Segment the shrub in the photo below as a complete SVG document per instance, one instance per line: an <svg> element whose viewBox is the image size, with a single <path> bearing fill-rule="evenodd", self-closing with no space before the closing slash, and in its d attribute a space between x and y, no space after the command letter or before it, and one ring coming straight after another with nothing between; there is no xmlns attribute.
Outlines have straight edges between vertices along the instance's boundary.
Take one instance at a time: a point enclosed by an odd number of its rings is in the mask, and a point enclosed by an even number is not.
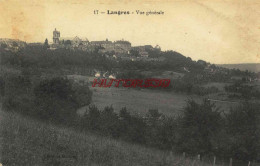
<svg viewBox="0 0 260 166"><path fill-rule="evenodd" d="M145 122L141 117L134 115L130 115L130 113L125 109L127 108L122 108L120 111L119 117L120 121L120 127L122 134L121 134L123 139L127 141L138 143L142 143L142 144L146 143L146 137L147 127Z"/></svg>
<svg viewBox="0 0 260 166"><path fill-rule="evenodd" d="M35 103L37 106L37 114L39 118L44 119L50 120L52 121L66 123L64 122L69 121L73 120L76 115L76 110L78 105L77 101L72 97L75 96L75 90L74 92L72 88L72 84L68 79L61 77L54 77L56 78L47 79L40 81L40 82L34 89L35 99Z"/></svg>
<svg viewBox="0 0 260 166"><path fill-rule="evenodd" d="M152 110L149 110L146 116L146 121L145 121L147 126L146 133L146 140L148 145L161 149L165 149L172 150L176 144L177 140L177 126L176 119L172 117L166 117L155 109L150 109Z"/></svg>
<svg viewBox="0 0 260 166"><path fill-rule="evenodd" d="M221 127L222 118L220 114L217 109L214 109L216 105L209 103L211 102L205 99L202 104L199 104L192 100L188 101L187 105L184 110L184 114L180 121L181 121L181 126L180 131L181 137L179 141L180 149L182 151L183 151L195 154L197 153L201 154L205 154L213 151L214 148L212 143L211 142L212 139Z"/></svg>
<svg viewBox="0 0 260 166"><path fill-rule="evenodd" d="M244 103L239 107L235 109L231 109L229 114L228 112L227 117L227 131L229 134L229 138L232 138L233 141L230 144L230 154L234 157L241 160L250 161L257 158L257 157L260 153L260 141L259 143L260 137L260 126L259 128L260 112L259 114L260 105L249 103Z"/></svg>
<svg viewBox="0 0 260 166"><path fill-rule="evenodd" d="M100 132L100 114L101 114L97 107L94 105L90 105L88 111L86 111L84 115L81 119L81 128L84 129L88 129L92 131Z"/></svg>
<svg viewBox="0 0 260 166"><path fill-rule="evenodd" d="M114 112L114 110L112 106L108 107L105 107L103 111L101 113L100 120L101 128L101 132L106 135L110 135L115 138L118 138L120 136L119 127L120 127L118 115Z"/></svg>
<svg viewBox="0 0 260 166"><path fill-rule="evenodd" d="M30 114L30 110L34 108L33 101L33 95L31 94L31 90L32 84L30 78L26 76L20 74L8 73L10 74L4 77L5 78L0 79L0 82L1 94L3 98L3 108L6 110L13 110L22 113Z"/></svg>
<svg viewBox="0 0 260 166"><path fill-rule="evenodd" d="M92 99L92 92L87 85L82 85L77 83L73 83L72 85L73 95L74 93L73 97L75 101L79 108L80 107L85 106L90 104Z"/></svg>

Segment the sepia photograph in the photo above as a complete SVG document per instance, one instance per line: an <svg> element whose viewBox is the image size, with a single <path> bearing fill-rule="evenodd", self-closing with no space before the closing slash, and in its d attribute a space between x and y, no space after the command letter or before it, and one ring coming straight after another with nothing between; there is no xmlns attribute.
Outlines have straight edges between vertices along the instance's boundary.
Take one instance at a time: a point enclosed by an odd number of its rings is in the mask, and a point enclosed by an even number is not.
<svg viewBox="0 0 260 166"><path fill-rule="evenodd" d="M260 1L256 0L21 0L0 0L0 166L260 166Z"/></svg>

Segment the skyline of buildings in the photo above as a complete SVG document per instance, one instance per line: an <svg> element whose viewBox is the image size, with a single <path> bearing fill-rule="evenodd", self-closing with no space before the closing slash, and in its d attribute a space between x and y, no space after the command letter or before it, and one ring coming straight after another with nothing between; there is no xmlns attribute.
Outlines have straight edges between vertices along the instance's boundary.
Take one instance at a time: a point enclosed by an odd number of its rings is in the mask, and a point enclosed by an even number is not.
<svg viewBox="0 0 260 166"><path fill-rule="evenodd" d="M152 50L154 49L161 50L160 46L157 45L154 47L150 45L134 46L133 48L132 43L128 41L123 39L121 40L111 41L106 38L106 40L94 41L90 41L86 38L82 39L77 36L73 37L62 37L61 32L59 31L55 28L53 32L53 39L51 45L50 43L51 49L62 48L79 49L85 51L92 51L96 49L98 49L100 53L103 53L112 52L116 55L130 54L128 53L132 50L136 51L141 57L143 57L148 58L148 54L147 50Z"/></svg>

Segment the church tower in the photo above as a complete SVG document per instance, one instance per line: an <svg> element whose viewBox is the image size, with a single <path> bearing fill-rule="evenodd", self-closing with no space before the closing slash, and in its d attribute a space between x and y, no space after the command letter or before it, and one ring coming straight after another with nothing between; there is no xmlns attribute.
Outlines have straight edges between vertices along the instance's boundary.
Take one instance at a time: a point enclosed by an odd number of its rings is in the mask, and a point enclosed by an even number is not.
<svg viewBox="0 0 260 166"><path fill-rule="evenodd" d="M55 30L53 32L53 44L59 44L60 32L56 30L56 27Z"/></svg>

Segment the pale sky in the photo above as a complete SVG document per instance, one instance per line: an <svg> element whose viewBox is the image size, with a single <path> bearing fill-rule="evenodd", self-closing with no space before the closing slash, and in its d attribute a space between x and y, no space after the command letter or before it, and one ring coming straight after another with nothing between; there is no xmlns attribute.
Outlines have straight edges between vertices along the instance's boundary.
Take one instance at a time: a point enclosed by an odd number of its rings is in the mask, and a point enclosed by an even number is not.
<svg viewBox="0 0 260 166"><path fill-rule="evenodd" d="M131 0L37 0L0 0L0 38L10 38L19 39L28 42L44 42L45 38L52 42L52 32L56 27L61 33L61 37L71 37L78 36L82 38L87 38L91 41L108 39L113 41L122 39L130 41L134 46L148 44L161 46L162 50L173 50L190 57L195 60L202 59L212 63L224 64L227 63L260 63L260 0L254 0L170 0ZM137 10L144 11L164 11L164 15L153 15L149 16L133 14L129 15L94 15L94 10L104 11L111 10L128 10L133 13Z"/></svg>

